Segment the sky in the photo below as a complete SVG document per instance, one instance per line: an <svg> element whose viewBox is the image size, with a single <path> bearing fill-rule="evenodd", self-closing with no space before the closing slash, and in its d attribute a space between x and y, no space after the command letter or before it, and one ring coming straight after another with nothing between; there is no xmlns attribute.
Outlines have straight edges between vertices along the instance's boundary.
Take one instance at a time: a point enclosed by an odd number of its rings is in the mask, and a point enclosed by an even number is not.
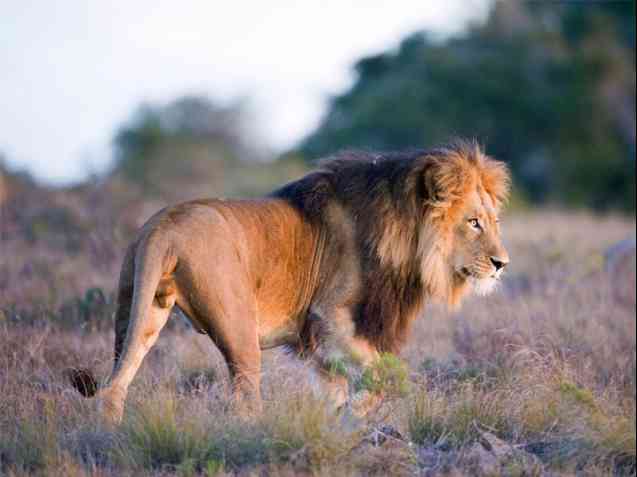
<svg viewBox="0 0 637 477"><path fill-rule="evenodd" d="M36 1L32 0L0 0L0 154L12 169L25 169L38 179L55 184L69 183L105 169L111 160L111 139L118 126L127 120L141 102L148 101L164 104L184 94L203 94L222 104L247 97L258 134L276 152L293 146L316 127L325 111L329 97L346 89L354 79L351 67L359 58L396 47L405 35L423 28L442 38L462 32L470 23L484 21L491 0L374 0L306 1L280 0L269 2L238 0L231 1L89 0Z"/></svg>

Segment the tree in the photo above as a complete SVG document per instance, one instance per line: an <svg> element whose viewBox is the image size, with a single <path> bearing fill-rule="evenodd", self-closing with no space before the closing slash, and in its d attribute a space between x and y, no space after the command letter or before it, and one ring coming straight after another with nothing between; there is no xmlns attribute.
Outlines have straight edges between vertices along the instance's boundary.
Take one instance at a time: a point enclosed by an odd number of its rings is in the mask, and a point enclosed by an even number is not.
<svg viewBox="0 0 637 477"><path fill-rule="evenodd" d="M361 59L354 66L357 78L350 90L333 98L327 114L318 129L301 144L299 151L308 158L323 156L343 148L370 148L383 150L430 146L447 140L455 135L475 137L486 145L488 152L509 162L519 189L534 202L553 201L604 208L610 207L635 208L635 112L634 3L598 2L589 4L541 2L501 2L495 4L487 22L460 37L441 42L432 41L424 32L406 37L397 50Z"/></svg>
<svg viewBox="0 0 637 477"><path fill-rule="evenodd" d="M137 185L144 195L169 203L204 197L253 196L267 193L276 186L297 177L306 171L307 165L293 156L274 161L267 161L267 151L245 126L244 105L239 103L226 107L219 107L205 97L183 97L163 106L146 104L140 107L129 121L120 128L114 139L116 158L112 178L122 178Z"/></svg>
<svg viewBox="0 0 637 477"><path fill-rule="evenodd" d="M120 128L114 139L115 153L115 172L140 186L145 194L157 196L170 201L223 192L224 166L246 158L250 154L242 141L242 108L239 103L228 107L219 107L206 98L190 96L177 99L165 106L145 104L138 109L130 121Z"/></svg>

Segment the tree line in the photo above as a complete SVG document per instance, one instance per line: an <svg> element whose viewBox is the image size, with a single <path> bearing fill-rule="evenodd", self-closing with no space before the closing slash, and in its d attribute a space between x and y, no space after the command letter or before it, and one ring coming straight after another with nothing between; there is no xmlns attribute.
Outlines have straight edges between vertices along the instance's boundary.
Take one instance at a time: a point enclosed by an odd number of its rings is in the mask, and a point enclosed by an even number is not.
<svg viewBox="0 0 637 477"><path fill-rule="evenodd" d="M601 209L616 208L635 211L635 2L518 2L500 1L495 3L486 23L472 28L462 36L441 41L422 31L406 37L398 48L360 59L355 65L356 80L349 90L332 98L328 111L319 127L303 141L296 152L309 160L346 148L389 150L436 145L457 135L473 137L485 145L488 152L507 162L513 170L517 192L533 203L557 203Z"/></svg>

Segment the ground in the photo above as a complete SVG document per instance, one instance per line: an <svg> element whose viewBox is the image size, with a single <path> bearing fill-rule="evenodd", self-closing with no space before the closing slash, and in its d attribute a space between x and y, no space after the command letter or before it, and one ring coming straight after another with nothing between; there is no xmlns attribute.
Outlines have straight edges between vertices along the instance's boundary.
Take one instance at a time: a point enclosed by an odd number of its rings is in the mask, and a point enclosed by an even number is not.
<svg viewBox="0 0 637 477"><path fill-rule="evenodd" d="M599 216L584 212L518 211L503 218L503 233L512 261L500 289L490 297L469 299L457 313L430 304L416 323L409 344L374 385L387 391L384 404L365 421L332 414L314 392L315 382L307 365L279 351L266 352L263 374L264 414L254 418L237 413L228 397L228 376L220 356L207 337L194 333L177 316L150 353L132 386L123 425L114 430L101 427L93 401L81 398L66 382L63 370L81 364L105 378L111 366L113 294L117 271L127 236L118 219L108 217L97 197L89 214L73 198L62 194L47 202L50 211L43 215L23 202L18 214L9 206L3 221L0 294L0 475L605 475L635 475L635 414L636 353L635 336L635 254L605 254L615 244L635 236L635 217Z"/></svg>

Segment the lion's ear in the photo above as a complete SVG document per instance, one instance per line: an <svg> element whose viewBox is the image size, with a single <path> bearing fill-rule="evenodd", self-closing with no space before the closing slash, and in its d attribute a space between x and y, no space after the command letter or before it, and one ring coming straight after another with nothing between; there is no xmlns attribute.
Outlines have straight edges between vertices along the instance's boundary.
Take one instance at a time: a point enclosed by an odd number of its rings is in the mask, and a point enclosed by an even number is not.
<svg viewBox="0 0 637 477"><path fill-rule="evenodd" d="M508 201L511 184L511 180L510 173L506 164L489 158L490 159L485 160L484 171L482 175L482 182L485 188L492 198L498 210Z"/></svg>
<svg viewBox="0 0 637 477"><path fill-rule="evenodd" d="M437 202L440 197L440 187L437 178L437 174L435 160L429 160L424 170L423 177L423 183L424 187L423 192L424 198L429 202Z"/></svg>
<svg viewBox="0 0 637 477"><path fill-rule="evenodd" d="M427 160L423 174L424 194L426 200L428 204L436 207L444 207L449 206L455 195L463 178L462 171L457 168L449 161L441 160L436 157L431 157Z"/></svg>

